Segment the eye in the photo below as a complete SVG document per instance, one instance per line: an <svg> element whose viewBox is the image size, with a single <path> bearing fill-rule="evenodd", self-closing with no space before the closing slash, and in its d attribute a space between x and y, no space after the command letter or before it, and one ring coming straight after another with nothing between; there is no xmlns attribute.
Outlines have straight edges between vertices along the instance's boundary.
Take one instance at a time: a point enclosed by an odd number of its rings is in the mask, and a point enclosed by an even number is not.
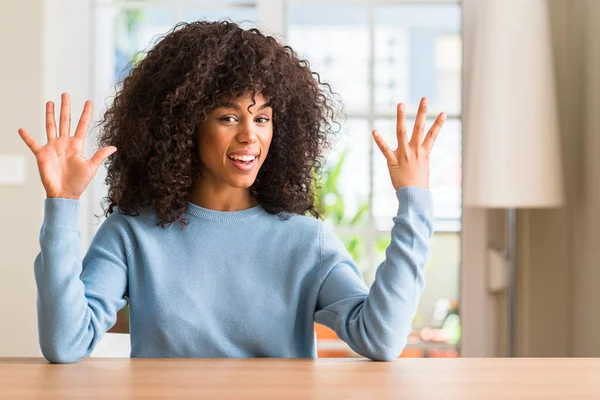
<svg viewBox="0 0 600 400"><path fill-rule="evenodd" d="M237 121L236 117L232 116L224 116L219 118L220 121L229 122L235 122Z"/></svg>
<svg viewBox="0 0 600 400"><path fill-rule="evenodd" d="M254 120L258 123L262 124L266 123L271 119L264 117L259 117Z"/></svg>

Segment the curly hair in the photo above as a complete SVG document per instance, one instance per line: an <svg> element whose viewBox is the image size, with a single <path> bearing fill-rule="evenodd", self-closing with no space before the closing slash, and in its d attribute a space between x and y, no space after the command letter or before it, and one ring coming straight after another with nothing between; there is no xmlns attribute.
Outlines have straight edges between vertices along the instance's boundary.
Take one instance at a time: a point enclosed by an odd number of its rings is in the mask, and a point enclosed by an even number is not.
<svg viewBox="0 0 600 400"><path fill-rule="evenodd" d="M198 126L212 110L241 95L261 93L273 108L273 137L267 157L250 190L251 198L272 214L288 213L321 217L315 206L315 176L320 175L324 162L324 151L331 147L331 135L339 132L339 123L335 121L340 104L328 84L322 82L318 73L311 71L308 61L300 59L291 47L279 44L275 38L263 34L257 29L244 30L231 21L198 21L191 23L179 23L163 37L129 73L100 123L101 131L98 141L99 146L115 145L118 150L106 161L108 194L103 200L103 212L108 217L116 206L121 214L136 216L148 210L155 211L157 225L164 227L177 220L184 227L188 222L183 214L190 199L192 184L201 174L197 144Z"/></svg>

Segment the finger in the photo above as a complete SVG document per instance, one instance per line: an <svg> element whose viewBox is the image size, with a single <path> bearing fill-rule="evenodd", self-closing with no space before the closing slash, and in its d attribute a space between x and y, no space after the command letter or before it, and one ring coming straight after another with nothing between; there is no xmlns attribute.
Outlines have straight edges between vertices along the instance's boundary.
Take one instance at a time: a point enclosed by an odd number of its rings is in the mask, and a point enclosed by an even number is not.
<svg viewBox="0 0 600 400"><path fill-rule="evenodd" d="M79 121L74 135L76 137L85 138L87 130L89 126L91 120L92 110L93 106L91 101L86 101Z"/></svg>
<svg viewBox="0 0 600 400"><path fill-rule="evenodd" d="M372 134L375 141L381 151L387 160L388 162L392 163L396 162L396 157L394 153L378 131L374 130Z"/></svg>
<svg viewBox="0 0 600 400"><path fill-rule="evenodd" d="M61 108L60 113L59 132L59 136L70 136L70 125L71 121L70 108L70 98L67 93L63 93L61 97Z"/></svg>
<svg viewBox="0 0 600 400"><path fill-rule="evenodd" d="M425 148L427 152L431 152L433 146L446 119L446 114L443 112L439 114L430 130L429 131L423 143L423 148Z"/></svg>
<svg viewBox="0 0 600 400"><path fill-rule="evenodd" d="M118 150L115 146L108 146L98 150L90 160L90 161L94 168L94 171L111 155Z"/></svg>
<svg viewBox="0 0 600 400"><path fill-rule="evenodd" d="M46 131L48 142L52 139L56 138L57 134L56 133L56 126L54 110L54 104L51 100L46 103Z"/></svg>
<svg viewBox="0 0 600 400"><path fill-rule="evenodd" d="M31 150L35 155L41 148L31 136L22 128L21 127L18 131L18 132L20 136L25 143Z"/></svg>
<svg viewBox="0 0 600 400"><path fill-rule="evenodd" d="M396 129L398 145L399 148L405 150L408 148L408 141L406 128L405 111L405 106L402 102L397 105L397 124Z"/></svg>
<svg viewBox="0 0 600 400"><path fill-rule="evenodd" d="M418 111L410 143L414 146L418 146L421 144L423 137L426 121L426 117L428 106L428 100L425 96L421 100Z"/></svg>

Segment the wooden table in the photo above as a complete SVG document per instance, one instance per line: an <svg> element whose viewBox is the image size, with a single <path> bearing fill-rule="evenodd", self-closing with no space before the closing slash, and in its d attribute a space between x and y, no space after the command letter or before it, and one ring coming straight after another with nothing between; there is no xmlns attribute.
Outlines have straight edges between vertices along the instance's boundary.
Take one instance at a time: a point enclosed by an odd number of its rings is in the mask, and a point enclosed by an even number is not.
<svg viewBox="0 0 600 400"><path fill-rule="evenodd" d="M40 359L18 359L0 358L0 399L58 398L62 399L157 398L217 398L238 399L257 398L310 399L314 398L331 399L514 399L600 399L600 359L399 359L391 363L373 362L361 359L284 360L275 359L87 359L76 364L51 365Z"/></svg>

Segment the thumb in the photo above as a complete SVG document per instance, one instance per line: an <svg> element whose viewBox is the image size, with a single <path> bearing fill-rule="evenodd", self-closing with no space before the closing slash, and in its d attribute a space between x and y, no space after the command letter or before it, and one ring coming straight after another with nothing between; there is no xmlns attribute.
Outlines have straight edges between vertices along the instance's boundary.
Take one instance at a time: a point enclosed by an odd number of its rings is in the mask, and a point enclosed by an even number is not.
<svg viewBox="0 0 600 400"><path fill-rule="evenodd" d="M108 146L98 150L90 160L90 162L93 166L94 170L95 170L111 155L117 151L117 148L114 146Z"/></svg>
<svg viewBox="0 0 600 400"><path fill-rule="evenodd" d="M372 135L377 145L384 156L388 162L388 163L392 164L396 162L396 157L393 151L377 130L373 130Z"/></svg>

